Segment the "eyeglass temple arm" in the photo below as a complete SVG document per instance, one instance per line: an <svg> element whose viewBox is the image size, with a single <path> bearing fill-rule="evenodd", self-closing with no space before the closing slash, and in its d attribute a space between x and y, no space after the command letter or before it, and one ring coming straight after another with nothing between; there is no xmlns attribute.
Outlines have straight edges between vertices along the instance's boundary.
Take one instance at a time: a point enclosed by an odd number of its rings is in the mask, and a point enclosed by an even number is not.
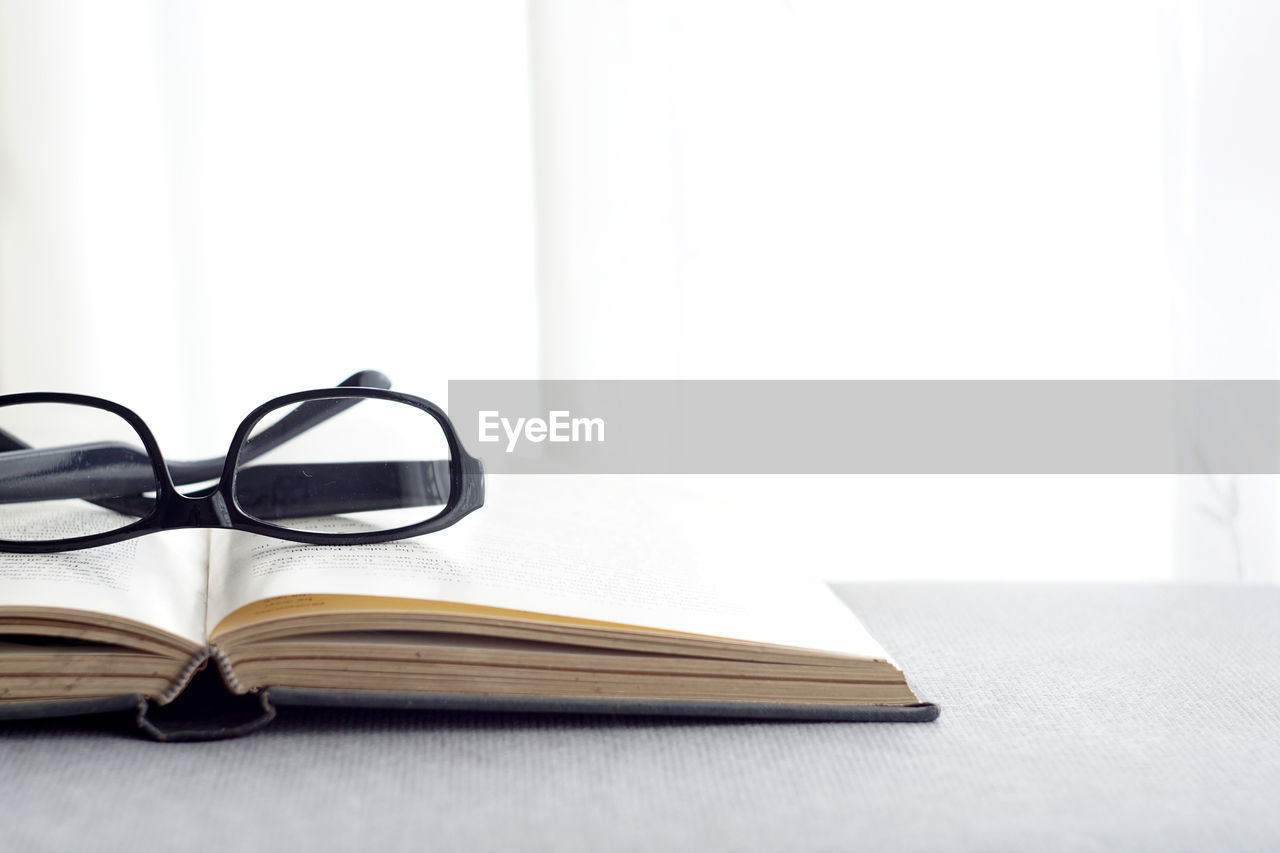
<svg viewBox="0 0 1280 853"><path fill-rule="evenodd" d="M312 428L361 402L362 398L354 398L319 400L303 403L247 441L240 455L241 462L251 461ZM175 485L186 485L219 478L225 465L225 457L215 457L202 460L169 462L168 468ZM353 374L336 387L370 387L385 390L391 387L391 379L377 371L367 370Z"/></svg>
<svg viewBox="0 0 1280 853"><path fill-rule="evenodd" d="M451 466L448 460L428 461L390 461L329 463L298 465L261 465L243 469L237 473L236 499L246 513L261 520L311 517L363 511L441 505L447 503L451 490Z"/></svg>
<svg viewBox="0 0 1280 853"><path fill-rule="evenodd" d="M298 406L278 421L249 439L240 455L240 460L246 462L258 457L330 418L362 402L363 398L355 398L317 400L304 403ZM358 387L388 390L393 385L387 376L377 371L367 370L351 375L337 387ZM204 460L216 462L218 470L211 476L201 479L211 479L220 473L225 460Z"/></svg>
<svg viewBox="0 0 1280 853"><path fill-rule="evenodd" d="M258 465L237 471L236 498L244 512L263 520L319 516L328 514L444 504L450 493L451 466L448 460L384 461ZM3 457L7 477L0 478L0 504L39 500L80 499L131 515L144 515L153 503L136 492L154 487L153 473L146 455L125 444L104 443L96 445L82 445L68 454L67 449L11 451ZM29 484L39 484L39 495L33 495ZM83 474L90 469L94 473L90 479Z"/></svg>
<svg viewBox="0 0 1280 853"><path fill-rule="evenodd" d="M16 437L0 429L0 451L28 451L20 455L7 453L0 461L0 503L34 499L83 498L103 507L130 514L145 511L149 504L139 493L155 487L150 457L140 449L121 443L86 444L36 451ZM300 405L247 442L240 459L248 462L360 402L361 398L310 401ZM168 467L175 485L185 485L218 478L225 464L225 457L201 460L171 462ZM338 387L368 387L386 389L391 387L390 378L378 371L364 370L347 377ZM82 475L85 470L94 470L96 495L85 495ZM60 482L73 484L72 494L65 494ZM118 491L105 489L106 482L120 487Z"/></svg>
<svg viewBox="0 0 1280 853"><path fill-rule="evenodd" d="M122 443L88 444L39 450L32 449L10 434L0 429L0 504L20 502L81 498L100 506L130 515L144 515L154 503L139 493L155 488L154 474L148 456L136 448ZM91 480L85 473L91 469L93 473Z"/></svg>

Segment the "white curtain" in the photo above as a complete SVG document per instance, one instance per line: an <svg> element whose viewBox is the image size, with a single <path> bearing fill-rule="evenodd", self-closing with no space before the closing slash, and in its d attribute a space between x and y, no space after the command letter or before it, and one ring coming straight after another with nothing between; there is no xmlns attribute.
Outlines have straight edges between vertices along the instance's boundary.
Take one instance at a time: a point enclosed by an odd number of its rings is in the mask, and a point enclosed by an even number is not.
<svg viewBox="0 0 1280 853"><path fill-rule="evenodd" d="M51 3L3 0L0 17L0 390L57 389L109 395L141 412L174 456L216 453L249 408L276 394L335 383L360 368L380 368L404 389L442 400L448 378L535 375L537 345L526 16L523 4L268 2L173 3L162 0Z"/></svg>
<svg viewBox="0 0 1280 853"><path fill-rule="evenodd" d="M1280 172L1280 58L1274 48L1280 32L1280 8L1267 2L1177 3L1166 17L1168 104L1168 197L1180 376L1207 379L1280 379ZM1274 476L1181 477L1178 498L1178 575L1189 579L1276 582L1280 577L1280 481Z"/></svg>
<svg viewBox="0 0 1280 853"><path fill-rule="evenodd" d="M623 3L585 4L539 0L531 4L544 362L549 376L736 378L1170 378L1174 369L1164 192L1160 11L1154 3ZM759 516L760 529L787 531L798 564L832 577L1131 580L1169 577L1173 564L1174 483L1171 477L1018 477L825 477L780 479L758 488L731 477L716 485L722 497Z"/></svg>
<svg viewBox="0 0 1280 853"><path fill-rule="evenodd" d="M1153 378L1274 374L1274 208L1274 16L1262 5L1134 2L909 4L781 2L288 3L0 2L0 392L50 387L108 395L141 410L174 455L210 453L249 407L275 393L330 383L358 367L380 367L406 388L441 398L445 379L485 377L888 378ZM773 486L804 492L806 503L743 501L741 480L706 484L794 537L797 565L830 577L1054 579L1277 578L1274 482L1210 482L1159 477L985 477L979 478L813 478Z"/></svg>

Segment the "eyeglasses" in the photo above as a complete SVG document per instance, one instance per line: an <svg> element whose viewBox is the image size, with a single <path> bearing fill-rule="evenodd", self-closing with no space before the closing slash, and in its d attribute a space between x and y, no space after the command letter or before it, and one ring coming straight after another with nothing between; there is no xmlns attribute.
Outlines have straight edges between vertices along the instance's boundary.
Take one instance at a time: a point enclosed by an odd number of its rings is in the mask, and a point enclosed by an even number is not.
<svg viewBox="0 0 1280 853"><path fill-rule="evenodd" d="M333 388L286 394L257 407L238 427L225 458L166 462L148 426L132 411L105 399L64 393L27 393L0 396L0 552L49 553L99 546L163 530L185 528L232 529L315 545L376 543L422 535L448 527L484 504L482 463L466 453L446 413L426 399L390 390L390 379L375 371L362 371ZM183 494L177 486L195 486Z"/></svg>

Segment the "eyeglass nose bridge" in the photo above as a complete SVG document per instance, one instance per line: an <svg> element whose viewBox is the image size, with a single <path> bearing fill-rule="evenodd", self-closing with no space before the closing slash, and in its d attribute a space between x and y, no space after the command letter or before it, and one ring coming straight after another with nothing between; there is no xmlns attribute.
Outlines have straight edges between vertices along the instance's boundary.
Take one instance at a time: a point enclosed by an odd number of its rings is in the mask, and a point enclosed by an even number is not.
<svg viewBox="0 0 1280 853"><path fill-rule="evenodd" d="M216 484L189 496L176 492L171 492L160 508L157 524L163 529L200 528L211 528L232 529L233 524L225 496L221 489L221 484Z"/></svg>

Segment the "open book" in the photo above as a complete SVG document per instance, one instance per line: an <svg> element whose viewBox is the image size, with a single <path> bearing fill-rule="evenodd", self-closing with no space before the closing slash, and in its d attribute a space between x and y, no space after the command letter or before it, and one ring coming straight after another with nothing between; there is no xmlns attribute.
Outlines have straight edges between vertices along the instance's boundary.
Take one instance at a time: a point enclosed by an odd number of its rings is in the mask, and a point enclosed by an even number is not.
<svg viewBox="0 0 1280 853"><path fill-rule="evenodd" d="M164 739L242 734L271 719L277 706L295 704L619 712L862 720L929 720L938 710L915 696L900 670L826 586L777 571L748 531L733 530L712 502L674 501L670 489L642 478L619 482L527 477L490 479L488 506L461 525L419 539L376 545L333 547L300 545L230 531L176 530L87 550L45 555L0 554L0 719L135 709L144 731Z"/></svg>

